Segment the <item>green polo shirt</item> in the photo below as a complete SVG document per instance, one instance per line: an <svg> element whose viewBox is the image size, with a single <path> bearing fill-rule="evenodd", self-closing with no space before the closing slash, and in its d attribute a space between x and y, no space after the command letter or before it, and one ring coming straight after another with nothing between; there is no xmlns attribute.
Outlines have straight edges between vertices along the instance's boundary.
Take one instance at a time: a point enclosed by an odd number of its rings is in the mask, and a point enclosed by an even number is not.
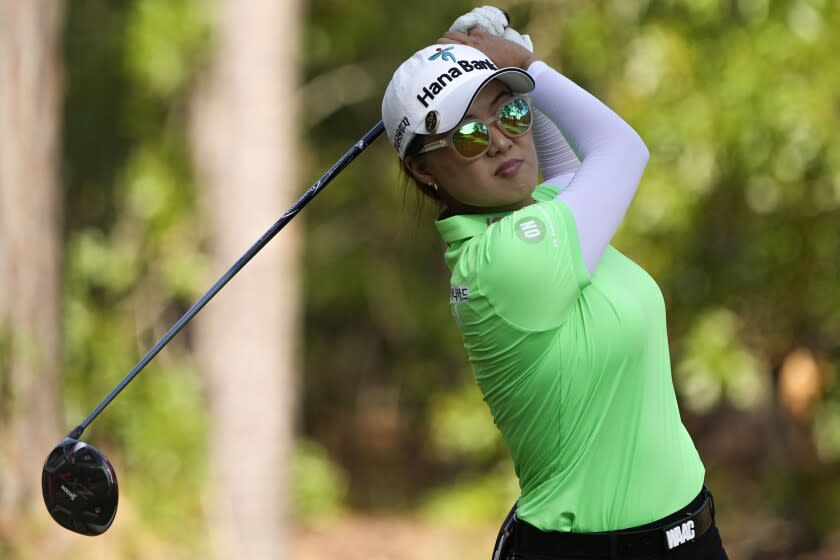
<svg viewBox="0 0 840 560"><path fill-rule="evenodd" d="M608 247L591 277L583 261L573 214L553 186L541 185L534 192L535 204L506 214L460 215L435 223L448 246L445 258L451 272L450 300L452 313L463 333L464 343L478 384L511 453L521 490L517 516L542 530L593 532L633 527L664 517L690 502L702 488L705 470L689 435L682 424L672 382L663 296L656 283L644 270L612 247Z"/></svg>

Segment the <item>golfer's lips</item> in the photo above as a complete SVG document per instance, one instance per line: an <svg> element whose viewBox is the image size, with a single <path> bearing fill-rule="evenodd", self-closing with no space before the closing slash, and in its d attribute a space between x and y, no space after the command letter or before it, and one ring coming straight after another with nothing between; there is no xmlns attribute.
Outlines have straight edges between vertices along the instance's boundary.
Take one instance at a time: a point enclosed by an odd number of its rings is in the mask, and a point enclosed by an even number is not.
<svg viewBox="0 0 840 560"><path fill-rule="evenodd" d="M498 166L494 172L494 176L508 177L514 175L520 168L524 160L518 159L512 159L504 162Z"/></svg>

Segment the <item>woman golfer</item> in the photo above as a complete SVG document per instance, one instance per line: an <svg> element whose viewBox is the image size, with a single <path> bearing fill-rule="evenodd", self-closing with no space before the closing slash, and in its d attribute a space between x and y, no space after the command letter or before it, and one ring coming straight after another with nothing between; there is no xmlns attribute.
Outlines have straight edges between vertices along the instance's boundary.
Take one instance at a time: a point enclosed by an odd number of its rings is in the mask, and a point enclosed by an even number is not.
<svg viewBox="0 0 840 560"><path fill-rule="evenodd" d="M704 484L704 467L679 415L671 376L663 297L654 279L609 244L636 190L648 158L648 150L633 129L605 105L538 59L525 47L476 28L469 33L448 32L434 45L420 50L397 69L384 95L382 111L387 134L411 179L442 207L436 225L447 246L445 260L451 270L450 302L481 391L511 453L522 493L500 536L495 557L529 559L604 558L727 559L715 524L712 499ZM531 128L536 107L564 133L580 162L575 172L546 177L538 186L539 165ZM566 144L548 149L563 152Z"/></svg>

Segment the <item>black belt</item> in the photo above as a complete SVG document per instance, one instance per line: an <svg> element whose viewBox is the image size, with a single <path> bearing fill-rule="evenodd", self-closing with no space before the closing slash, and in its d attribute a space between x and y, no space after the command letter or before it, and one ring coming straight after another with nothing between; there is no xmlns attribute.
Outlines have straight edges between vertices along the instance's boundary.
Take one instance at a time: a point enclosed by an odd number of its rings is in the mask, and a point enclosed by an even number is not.
<svg viewBox="0 0 840 560"><path fill-rule="evenodd" d="M609 558L629 558L662 553L697 540L714 524L714 504L711 494L704 488L700 495L683 509L658 522L631 529L598 533L544 532L518 518L515 522L511 537L512 550L511 559L527 559L533 555L546 557L576 554L587 556Z"/></svg>

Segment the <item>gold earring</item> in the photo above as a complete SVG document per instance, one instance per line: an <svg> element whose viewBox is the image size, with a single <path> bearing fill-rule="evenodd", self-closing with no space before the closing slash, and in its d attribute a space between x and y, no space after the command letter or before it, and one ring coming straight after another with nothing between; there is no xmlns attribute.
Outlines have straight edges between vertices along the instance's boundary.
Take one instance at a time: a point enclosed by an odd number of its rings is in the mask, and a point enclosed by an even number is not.
<svg viewBox="0 0 840 560"><path fill-rule="evenodd" d="M438 192L439 188L437 184L435 183L429 183L428 186L434 189L435 192Z"/></svg>

